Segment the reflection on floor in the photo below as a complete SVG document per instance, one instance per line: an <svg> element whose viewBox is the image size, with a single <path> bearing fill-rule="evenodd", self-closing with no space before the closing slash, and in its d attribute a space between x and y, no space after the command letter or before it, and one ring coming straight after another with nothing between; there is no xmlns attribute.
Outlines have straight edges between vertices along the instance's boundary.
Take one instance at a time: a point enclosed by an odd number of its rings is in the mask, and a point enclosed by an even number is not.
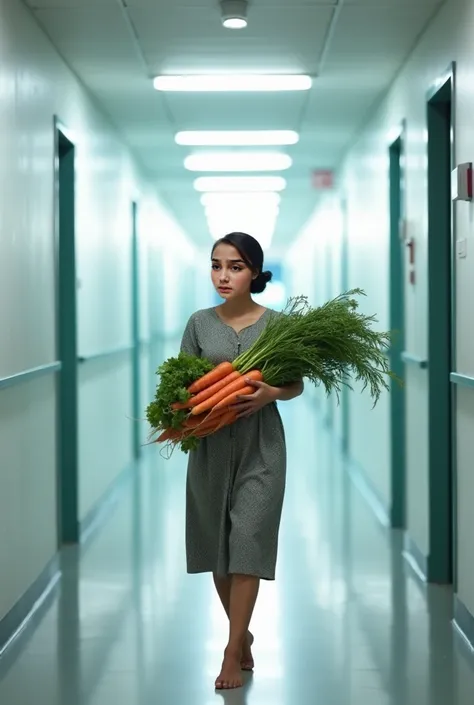
<svg viewBox="0 0 474 705"><path fill-rule="evenodd" d="M226 637L226 622L208 576L185 575L183 509L185 462L178 454L166 463L152 454L112 517L88 547L63 553L64 576L61 592L26 639L0 662L0 702L4 705L204 705L222 701L245 705L473 705L474 671L453 633L450 621L450 592L442 588L422 589L401 558L401 535L386 535L348 479L339 456L306 399L288 407L286 421L290 462L277 582L263 585L254 620L256 669L242 690L221 694L212 689Z"/></svg>

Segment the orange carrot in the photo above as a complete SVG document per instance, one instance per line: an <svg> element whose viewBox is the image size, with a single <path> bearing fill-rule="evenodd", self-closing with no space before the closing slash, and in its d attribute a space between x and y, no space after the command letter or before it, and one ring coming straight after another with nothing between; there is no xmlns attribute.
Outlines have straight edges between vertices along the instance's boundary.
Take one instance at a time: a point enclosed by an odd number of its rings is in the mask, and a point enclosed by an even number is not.
<svg viewBox="0 0 474 705"><path fill-rule="evenodd" d="M189 416L183 423L183 428L188 429L195 428L205 421L208 416L207 412L195 417Z"/></svg>
<svg viewBox="0 0 474 705"><path fill-rule="evenodd" d="M192 408L191 413L193 415L199 415L199 414L212 409L217 410L215 408L221 401L234 392L236 392L246 386L245 378L248 378L257 381L262 381L262 375L260 371L254 370L243 376L239 376L239 378L235 380L215 394L200 404Z"/></svg>
<svg viewBox="0 0 474 705"><path fill-rule="evenodd" d="M191 397L187 402L183 403L176 402L170 406L174 410L179 410L191 408L201 403L211 396L219 391L229 384L231 382L239 378L241 374L237 371L233 371L222 379L207 387L197 394Z"/></svg>
<svg viewBox="0 0 474 705"><path fill-rule="evenodd" d="M183 410L189 408L192 398L191 398L186 402L182 403L178 402L176 402L171 405L171 409L174 410Z"/></svg>
<svg viewBox="0 0 474 705"><path fill-rule="evenodd" d="M254 387L246 386L242 388L234 391L217 404L215 406L213 411L217 413L224 408L226 408L234 404L237 404L239 400L238 397L242 395L243 396L250 395L256 391Z"/></svg>
<svg viewBox="0 0 474 705"><path fill-rule="evenodd" d="M222 410L221 414L211 415L209 412L205 412L197 416L190 415L183 423L183 428L188 429L193 429L198 427L202 424L208 422L206 421L214 420L220 415L224 414L226 410Z"/></svg>
<svg viewBox="0 0 474 705"><path fill-rule="evenodd" d="M166 428L154 442L159 443L169 440L175 440L180 439L183 433L183 429L178 429Z"/></svg>
<svg viewBox="0 0 474 705"><path fill-rule="evenodd" d="M191 398L188 402L189 408L196 406L215 394L233 381L242 377L238 371L233 371L222 379L209 386Z"/></svg>
<svg viewBox="0 0 474 705"><path fill-rule="evenodd" d="M188 388L189 394L196 394L206 388L230 374L233 370L233 365L229 362L223 362L215 367L215 368L191 384Z"/></svg>
<svg viewBox="0 0 474 705"><path fill-rule="evenodd" d="M214 420L214 423L207 422L201 427L197 428L193 435L200 438L210 435L227 426L231 424L235 421L237 417L237 413L233 410L226 410L226 412Z"/></svg>

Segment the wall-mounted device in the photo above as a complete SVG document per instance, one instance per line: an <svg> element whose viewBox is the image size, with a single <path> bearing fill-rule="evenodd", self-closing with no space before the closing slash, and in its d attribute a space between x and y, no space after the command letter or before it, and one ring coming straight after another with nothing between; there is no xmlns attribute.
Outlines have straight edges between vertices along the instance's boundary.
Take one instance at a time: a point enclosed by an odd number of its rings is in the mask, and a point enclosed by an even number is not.
<svg viewBox="0 0 474 705"><path fill-rule="evenodd" d="M451 173L451 193L453 201L472 201L473 197L473 185L472 162L467 162L458 165Z"/></svg>

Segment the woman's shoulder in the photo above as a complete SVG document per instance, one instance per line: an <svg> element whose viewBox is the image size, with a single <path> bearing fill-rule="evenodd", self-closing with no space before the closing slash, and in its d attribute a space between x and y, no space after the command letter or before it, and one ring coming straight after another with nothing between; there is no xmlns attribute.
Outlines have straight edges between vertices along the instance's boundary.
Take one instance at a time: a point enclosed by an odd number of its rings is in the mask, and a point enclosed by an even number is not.
<svg viewBox="0 0 474 705"><path fill-rule="evenodd" d="M188 321L188 324L199 325L200 323L205 322L214 317L214 308L210 308L200 309L191 314Z"/></svg>
<svg viewBox="0 0 474 705"><path fill-rule="evenodd" d="M278 317L283 315L284 314L280 311L275 310L267 307L266 310L266 314L269 318L273 318Z"/></svg>

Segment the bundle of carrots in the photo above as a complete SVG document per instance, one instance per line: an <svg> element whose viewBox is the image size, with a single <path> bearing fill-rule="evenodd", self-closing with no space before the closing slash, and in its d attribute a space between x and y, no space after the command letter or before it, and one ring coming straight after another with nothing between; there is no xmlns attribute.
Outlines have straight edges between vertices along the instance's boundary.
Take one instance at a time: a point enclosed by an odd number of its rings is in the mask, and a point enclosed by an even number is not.
<svg viewBox="0 0 474 705"><path fill-rule="evenodd" d="M167 442L174 446L179 445L184 452L194 449L201 439L236 421L234 406L239 396L253 393L255 389L247 384L246 379L263 381L277 387L305 377L317 385L323 385L327 394L340 392L343 384L349 386L352 378L362 382L363 388L369 387L371 395L376 403L383 389L388 389L387 377L393 376L388 367L386 352L390 343L390 334L371 329L376 317L360 314L354 295L364 293L356 289L341 295L317 308L310 307L305 296L290 299L283 313L271 317L265 329L251 347L232 362L225 362L214 367L209 361L182 353L177 358L170 358L157 370L160 380L154 401L148 406L147 417L154 434L158 434L155 442Z"/></svg>
<svg viewBox="0 0 474 705"><path fill-rule="evenodd" d="M239 396L251 394L255 391L253 387L248 385L246 379L262 381L263 377L260 371L254 370L243 376L230 362L223 362L189 386L187 391L190 395L188 402L176 402L171 405L172 411L179 411L188 410L189 416L183 421L181 429L166 428L158 437L157 442L181 440L190 436L201 438L235 422L237 415L232 406L237 403Z"/></svg>

